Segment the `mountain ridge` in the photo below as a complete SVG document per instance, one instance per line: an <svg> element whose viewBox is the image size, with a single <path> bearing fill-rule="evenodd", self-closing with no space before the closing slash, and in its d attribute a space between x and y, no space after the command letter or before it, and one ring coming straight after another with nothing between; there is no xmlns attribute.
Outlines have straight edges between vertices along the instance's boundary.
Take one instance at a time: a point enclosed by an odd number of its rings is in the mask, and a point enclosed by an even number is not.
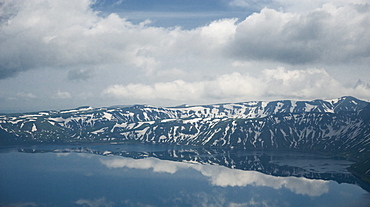
<svg viewBox="0 0 370 207"><path fill-rule="evenodd" d="M0 145L47 144L54 144L129 142L220 147L245 149L290 150L299 150L340 154L361 163L353 170L361 171L360 175L370 178L370 165L367 161L370 156L370 103L350 96L346 96L336 99L327 100L297 101L286 100L276 101L254 101L235 103L174 107L158 107L146 105L136 105L125 107L109 107L95 108L86 106L68 110L52 111L45 111L32 113L0 115Z"/></svg>
<svg viewBox="0 0 370 207"><path fill-rule="evenodd" d="M341 113L358 113L370 103L347 96L336 99L329 100L299 101L291 101L287 100L266 102L262 101L255 101L224 104L203 105L180 107L157 107L146 105L137 105L125 107L109 107L95 108L87 106L75 108L77 109L44 111L32 113L0 115L0 129L16 136L27 136L27 132L31 137L43 130L51 127L68 130L86 130L90 126L90 130L98 129L90 132L96 135L104 131L109 132L98 125L104 123L110 125L114 124L109 131L113 133L116 128L129 128L129 124L133 130L143 125L148 125L168 123L175 123L181 120L181 124L185 125L198 122L223 122L227 120L238 120L245 119L249 122L256 119L270 117L270 118L285 114L291 117L296 114L316 113L321 114L328 113L337 116ZM360 117L364 120L366 120L367 115L363 113Z"/></svg>

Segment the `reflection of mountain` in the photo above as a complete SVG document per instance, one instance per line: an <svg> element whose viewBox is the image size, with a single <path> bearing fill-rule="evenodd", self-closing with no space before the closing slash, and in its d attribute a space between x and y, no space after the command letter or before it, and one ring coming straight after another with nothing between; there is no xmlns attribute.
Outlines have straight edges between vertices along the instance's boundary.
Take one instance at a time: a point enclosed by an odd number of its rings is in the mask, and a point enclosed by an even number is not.
<svg viewBox="0 0 370 207"><path fill-rule="evenodd" d="M339 183L362 184L359 180L350 173L345 170L345 166L351 164L347 161L338 159L331 157L299 153L279 152L270 152L254 151L247 153L241 150L227 150L219 148L197 148L177 149L165 150L143 151L133 151L123 150L118 147L121 145L110 145L108 148L94 149L90 147L75 147L62 149L20 149L19 152L36 153L43 153L47 152L62 153L87 153L108 156L112 155L132 158L136 160L148 158L157 158L161 160L165 160L186 163L196 163L206 165L213 165L224 166L230 169L236 169L246 171L257 171L269 175L281 177L303 177L316 180L332 180ZM291 162L279 164L283 160L293 160L299 163L310 161L306 166L298 166ZM161 171L170 172L174 170L169 166ZM366 188L366 184L362 187Z"/></svg>
<svg viewBox="0 0 370 207"><path fill-rule="evenodd" d="M138 105L130 107L93 108L89 107L83 107L72 110L60 111L51 111L27 114L0 115L0 144L5 145L23 144L58 143L129 142L173 144L230 148L251 150L256 149L317 151L343 155L359 162L351 168L352 172L361 177L370 179L370 164L368 160L370 156L370 103L351 97L344 97L332 100L294 101L249 102L230 104L220 104L200 106L187 106L168 108Z"/></svg>

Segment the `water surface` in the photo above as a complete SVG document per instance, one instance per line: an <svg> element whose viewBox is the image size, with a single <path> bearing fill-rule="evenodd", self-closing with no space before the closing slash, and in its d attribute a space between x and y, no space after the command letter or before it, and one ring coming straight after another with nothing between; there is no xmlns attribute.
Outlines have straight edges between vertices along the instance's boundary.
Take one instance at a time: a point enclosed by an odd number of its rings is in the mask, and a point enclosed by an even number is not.
<svg viewBox="0 0 370 207"><path fill-rule="evenodd" d="M0 206L86 206L90 207L135 206L369 206L370 200L370 193L364 190L364 185L346 170L351 162L331 157L302 153L247 151L184 147L176 146L130 145L56 146L38 146L2 149L0 155Z"/></svg>

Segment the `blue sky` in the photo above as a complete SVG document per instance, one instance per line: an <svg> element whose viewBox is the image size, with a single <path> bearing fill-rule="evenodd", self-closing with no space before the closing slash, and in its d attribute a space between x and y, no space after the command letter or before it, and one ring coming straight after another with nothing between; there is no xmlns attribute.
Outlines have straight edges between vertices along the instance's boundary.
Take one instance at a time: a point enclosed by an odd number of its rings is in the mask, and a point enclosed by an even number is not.
<svg viewBox="0 0 370 207"><path fill-rule="evenodd" d="M99 1L92 7L96 10L101 12L105 15L113 12L133 22L138 23L150 19L153 25L160 27L174 27L178 26L186 29L190 29L208 24L214 20L225 18L244 18L254 12L258 12L259 8L244 8L230 5L230 2L225 0L201 0L203 1L189 0L184 1L178 0L163 0L159 1L141 0L126 0L121 2L113 1L106 1Z"/></svg>
<svg viewBox="0 0 370 207"><path fill-rule="evenodd" d="M370 6L367 0L268 0L264 1L248 0L208 0L200 1L160 0L156 1L142 0L105 1L85 0L2 0L0 6L0 112L17 112L72 108L88 105L96 107L116 105L147 104L159 106L173 106L186 103L190 105L240 101L293 99L297 100L328 99L349 95L370 101Z"/></svg>

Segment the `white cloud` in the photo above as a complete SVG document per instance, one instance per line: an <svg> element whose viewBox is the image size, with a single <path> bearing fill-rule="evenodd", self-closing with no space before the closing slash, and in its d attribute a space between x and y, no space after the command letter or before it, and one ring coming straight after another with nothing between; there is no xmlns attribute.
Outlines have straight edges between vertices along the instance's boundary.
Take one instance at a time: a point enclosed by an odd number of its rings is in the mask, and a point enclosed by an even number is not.
<svg viewBox="0 0 370 207"><path fill-rule="evenodd" d="M341 6L317 3L322 7L302 13L284 12L266 8L248 17L243 21L237 24L237 19L224 19L213 21L209 25L189 30L183 30L179 28L169 29L149 26L150 22L145 22L135 25L113 13L104 17L100 16L90 8L93 2L87 0L76 2L72 0L65 1L17 1L16 13L1 24L1 30L0 34L1 44L0 54L2 79L21 71L41 67L65 67L83 65L96 65L118 63L152 70L166 64L174 58L198 57L221 58L227 51L233 56L245 59L269 60L294 64L313 62L320 62L329 63L354 61L362 59L368 60L370 49L370 24L367 20L370 16L370 11L363 11L351 3ZM247 1L237 0L233 4L256 4L256 1ZM2 11L9 8L2 5ZM287 1L279 3L286 4L292 4Z"/></svg>
<svg viewBox="0 0 370 207"><path fill-rule="evenodd" d="M113 85L109 87L103 91L103 95L107 95L112 96L119 98L125 98L143 100L163 99L172 100L189 100L200 98L199 96L203 93L201 92L204 91L202 83L188 83L182 80L177 80L177 81L157 83L153 85L138 84L118 85Z"/></svg>
<svg viewBox="0 0 370 207"><path fill-rule="evenodd" d="M345 95L346 88L345 88L338 82L329 75L325 70L321 69L292 70L290 71L283 68L276 68L278 69L264 70L263 73L264 77L263 78L268 87L265 95L269 96L292 97L296 97L302 99L309 99L317 97L320 98L339 97Z"/></svg>
<svg viewBox="0 0 370 207"><path fill-rule="evenodd" d="M7 16L7 21L2 21L0 33L1 47L0 51L1 57L0 77L4 78L13 75L17 72L42 67L62 67L116 64L128 65L149 70L157 69L175 59L198 58L224 58L226 52L236 57L245 59L268 60L293 64L298 64L310 62L318 62L329 63L354 61L363 59L367 61L370 51L370 24L367 20L370 16L370 10L360 10L356 5L348 4L339 7L332 4L325 4L322 8L314 9L304 13L284 12L271 9L263 9L240 22L235 19L227 19L215 20L208 25L190 30L183 30L179 28L163 28L150 26L150 21L135 25L114 13L103 17L91 9L92 1L87 0L76 2L72 0L64 1L18 1L14 10L3 5L1 11L8 9L17 12ZM239 0L234 2L248 2Z"/></svg>
<svg viewBox="0 0 370 207"><path fill-rule="evenodd" d="M50 94L60 88L67 91L77 88L73 97L68 93L55 94L52 98L70 98L71 105L83 104L81 100L91 105L116 104L117 99L111 99L106 97L126 98L124 104L132 104L137 101L149 100L151 104L169 104L165 101L201 103L220 101L230 102L256 99L289 98L317 98L350 95L369 99L369 92L367 87L347 88L347 84L355 83L360 77L369 76L370 50L370 7L365 0L326 0L303 1L283 0L239 0L229 1L235 6L253 7L255 13L243 19L229 18L210 21L208 25L192 29L155 27L149 20L138 23L133 23L115 13L100 13L91 9L95 0L66 0L62 1L34 0L3 0L0 6L0 79L4 108L10 106L8 99L26 88L34 94ZM301 69L294 72L287 70L272 70L273 75L264 69L279 66ZM39 97L46 106L55 105L55 100L45 98ZM93 93L104 90L103 99L96 98ZM18 79L20 72L29 71L25 76L34 77ZM40 77L53 77L51 81L36 81ZM340 82L346 82L344 88L334 77L342 76ZM276 75L295 76L288 79L281 79ZM319 90L319 85L330 84L323 90ZM87 94L83 99L76 94ZM301 68L324 68L319 70ZM50 88L50 82L56 83ZM278 84L285 81L285 85Z"/></svg>
<svg viewBox="0 0 370 207"><path fill-rule="evenodd" d="M286 11L291 11L300 12L313 10L317 8L321 8L322 6L326 4L331 4L340 7L350 4L357 4L364 5L368 3L368 1L366 0L350 0L352 1L344 0L315 0L305 1L285 0L275 0L276 3Z"/></svg>
<svg viewBox="0 0 370 207"><path fill-rule="evenodd" d="M233 37L236 31L236 23L237 19L236 18L234 19L223 19L216 21L210 23L209 25L195 29L200 31L199 33L202 38L202 42L205 41L207 42L204 44L211 44L213 45L208 45L212 47L223 45L228 43Z"/></svg>
<svg viewBox="0 0 370 207"><path fill-rule="evenodd" d="M22 98L33 99L37 98L37 96L30 92L21 92L17 93L17 96Z"/></svg>
<svg viewBox="0 0 370 207"><path fill-rule="evenodd" d="M206 26L190 30L182 30L178 28L164 28L149 26L150 20L135 25L114 13L104 17L90 8L93 1L86 0L77 2L72 0L50 2L43 0L41 1L17 1L16 10L7 21L3 21L0 27L0 78L6 78L22 71L43 67L64 68L84 66L88 68L95 65L120 64L124 66L131 66L151 71L161 65L163 61L172 61L174 57L183 56L187 57L212 56L219 54L221 47L229 42L235 32L235 23L238 19L224 19L215 21ZM4 11L9 8L3 5L0 11Z"/></svg>
<svg viewBox="0 0 370 207"><path fill-rule="evenodd" d="M54 99L68 99L72 98L72 96L69 92L65 91L59 91L59 90L51 97Z"/></svg>
<svg viewBox="0 0 370 207"><path fill-rule="evenodd" d="M148 41L154 43L153 36L155 40L162 31L162 28L148 28L144 25L134 25L124 19L120 18L117 14L111 14L106 17L101 17L90 8L92 1L85 0L76 2L68 0L66 1L17 1L17 12L7 22L2 24L0 32L1 47L0 51L1 57L1 78L4 78L20 71L41 67L63 67L83 65L92 65L110 63L128 63L139 67L152 64L156 61L151 57L145 56L145 51L151 47ZM8 9L3 7L2 10Z"/></svg>
<svg viewBox="0 0 370 207"><path fill-rule="evenodd" d="M199 100L201 99L211 101L232 101L259 100L268 97L272 99L283 97L292 97L296 99L331 98L352 94L367 99L370 97L370 89L365 87L359 86L355 88L347 88L342 85L332 77L323 69L289 70L281 67L276 69L269 69L263 70L261 75L256 77L249 75L243 75L239 73L234 73L221 75L212 80L195 82L186 82L182 80L167 82L156 83L152 85L143 84L113 85L104 90L103 95L111 96L122 99L147 100L157 99L172 100Z"/></svg>
<svg viewBox="0 0 370 207"><path fill-rule="evenodd" d="M256 0L233 0L229 2L230 6L240 7L250 9L259 9L268 8L277 10L281 10L287 12L304 12L313 10L317 8L321 8L324 4L332 4L340 7L349 4L361 4L363 5L369 2L366 0L350 0L352 1L344 0L313 0L307 1L285 0L260 0L262 1Z"/></svg>
<svg viewBox="0 0 370 207"><path fill-rule="evenodd" d="M234 42L230 44L230 51L232 55L241 59L255 59L263 61L265 60L295 64L319 63L326 64L344 64L349 62L362 61L370 62L370 24L368 20L370 17L370 8L365 12L355 5L346 5L342 7L337 7L331 4L326 4L321 8L302 13L293 13L283 12L272 9L262 9L260 13L256 13L248 17L237 26Z"/></svg>

